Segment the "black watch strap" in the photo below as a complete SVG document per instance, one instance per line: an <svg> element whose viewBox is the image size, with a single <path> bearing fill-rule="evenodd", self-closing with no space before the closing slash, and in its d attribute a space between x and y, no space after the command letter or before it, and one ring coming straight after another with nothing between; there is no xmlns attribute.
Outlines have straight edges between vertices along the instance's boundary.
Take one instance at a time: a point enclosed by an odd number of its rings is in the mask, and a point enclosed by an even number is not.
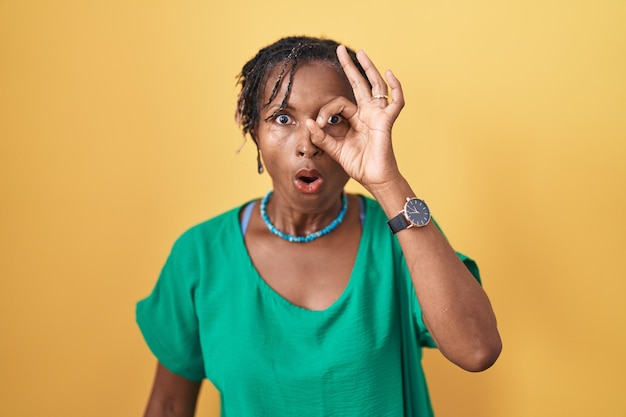
<svg viewBox="0 0 626 417"><path fill-rule="evenodd" d="M396 216L388 221L387 223L392 232L395 234L402 230L406 229L409 225L409 224L406 218L403 213L401 213Z"/></svg>

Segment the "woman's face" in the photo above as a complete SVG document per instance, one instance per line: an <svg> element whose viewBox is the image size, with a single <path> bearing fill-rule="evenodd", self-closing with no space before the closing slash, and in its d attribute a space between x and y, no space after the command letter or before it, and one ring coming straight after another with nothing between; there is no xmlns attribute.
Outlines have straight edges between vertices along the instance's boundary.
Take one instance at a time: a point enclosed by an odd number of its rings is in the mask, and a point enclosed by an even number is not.
<svg viewBox="0 0 626 417"><path fill-rule="evenodd" d="M310 139L310 133L304 122L308 119L316 119L321 108L335 98L341 96L353 99L353 94L349 84L341 70L324 61L301 62L294 73L291 89L286 108L279 110L287 89L288 77L285 76L273 101L265 107L260 109L260 121L255 130L256 136L266 170L272 178L275 196L304 211L313 210L328 201L338 201L338 197L349 178L340 165L313 144ZM336 138L343 137L349 128L348 122L340 116L332 116L325 130ZM280 69L274 69L267 78L261 103L266 103L277 79Z"/></svg>

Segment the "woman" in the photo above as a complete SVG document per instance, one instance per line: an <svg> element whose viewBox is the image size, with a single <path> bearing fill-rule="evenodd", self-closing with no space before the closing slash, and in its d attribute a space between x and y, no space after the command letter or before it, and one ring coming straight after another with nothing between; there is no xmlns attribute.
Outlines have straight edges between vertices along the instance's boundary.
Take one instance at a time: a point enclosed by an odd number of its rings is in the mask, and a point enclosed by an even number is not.
<svg viewBox="0 0 626 417"><path fill-rule="evenodd" d="M467 371L481 371L492 365L500 353L501 343L489 301L479 284L475 263L454 251L431 219L428 208L401 174L392 149L391 130L405 102L399 80L388 70L384 79L364 52L355 53L333 41L306 37L287 37L263 49L243 67L236 119L257 144L259 172L268 171L274 187L262 200L251 202L190 229L175 244L152 295L138 304L137 319L147 342L159 361L146 416L192 416L202 379L209 378L221 393L222 416L431 416L432 412L420 361L422 346L437 346L448 359ZM374 199L344 193L349 177L362 184Z"/></svg>

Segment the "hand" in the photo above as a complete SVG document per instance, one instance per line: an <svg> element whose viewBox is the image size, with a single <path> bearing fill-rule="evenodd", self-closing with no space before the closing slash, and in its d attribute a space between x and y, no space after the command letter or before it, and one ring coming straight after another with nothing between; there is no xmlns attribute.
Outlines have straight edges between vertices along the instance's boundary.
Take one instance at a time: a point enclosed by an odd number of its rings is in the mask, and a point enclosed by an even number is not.
<svg viewBox="0 0 626 417"><path fill-rule="evenodd" d="M353 90L356 104L346 97L338 97L321 108L316 121L308 120L307 126L311 133L311 141L338 162L348 174L370 191L373 188L391 183L400 176L391 142L393 124L404 105L404 98L399 80L388 70L385 75L387 83L383 78L375 66L363 51L357 51L357 59L362 66L372 86L371 89L349 56L345 47L341 45L337 49L338 58ZM330 117L338 114L348 121L350 128L343 138L333 137L323 129ZM391 90L391 100L389 104L386 98L374 98L375 95L388 95L388 83Z"/></svg>

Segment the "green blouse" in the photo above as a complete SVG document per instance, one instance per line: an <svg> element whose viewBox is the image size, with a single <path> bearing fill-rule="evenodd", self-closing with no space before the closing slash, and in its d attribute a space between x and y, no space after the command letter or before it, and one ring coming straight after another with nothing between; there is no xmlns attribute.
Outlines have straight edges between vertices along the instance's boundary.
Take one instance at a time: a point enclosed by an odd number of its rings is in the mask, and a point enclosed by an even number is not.
<svg viewBox="0 0 626 417"><path fill-rule="evenodd" d="M148 345L160 362L171 371L191 380L209 379L221 393L221 417L234 417L395 416L427 417L433 415L421 362L423 346L435 346L422 320L422 315L399 244L386 225L387 218L376 201L364 197L366 215L360 244L349 283L337 301L324 311L311 311L292 304L269 287L255 269L248 255L240 229L238 214L241 208L234 209L190 229L177 240L151 295L137 304L137 321ZM458 254L478 280L478 268L473 261Z"/></svg>

